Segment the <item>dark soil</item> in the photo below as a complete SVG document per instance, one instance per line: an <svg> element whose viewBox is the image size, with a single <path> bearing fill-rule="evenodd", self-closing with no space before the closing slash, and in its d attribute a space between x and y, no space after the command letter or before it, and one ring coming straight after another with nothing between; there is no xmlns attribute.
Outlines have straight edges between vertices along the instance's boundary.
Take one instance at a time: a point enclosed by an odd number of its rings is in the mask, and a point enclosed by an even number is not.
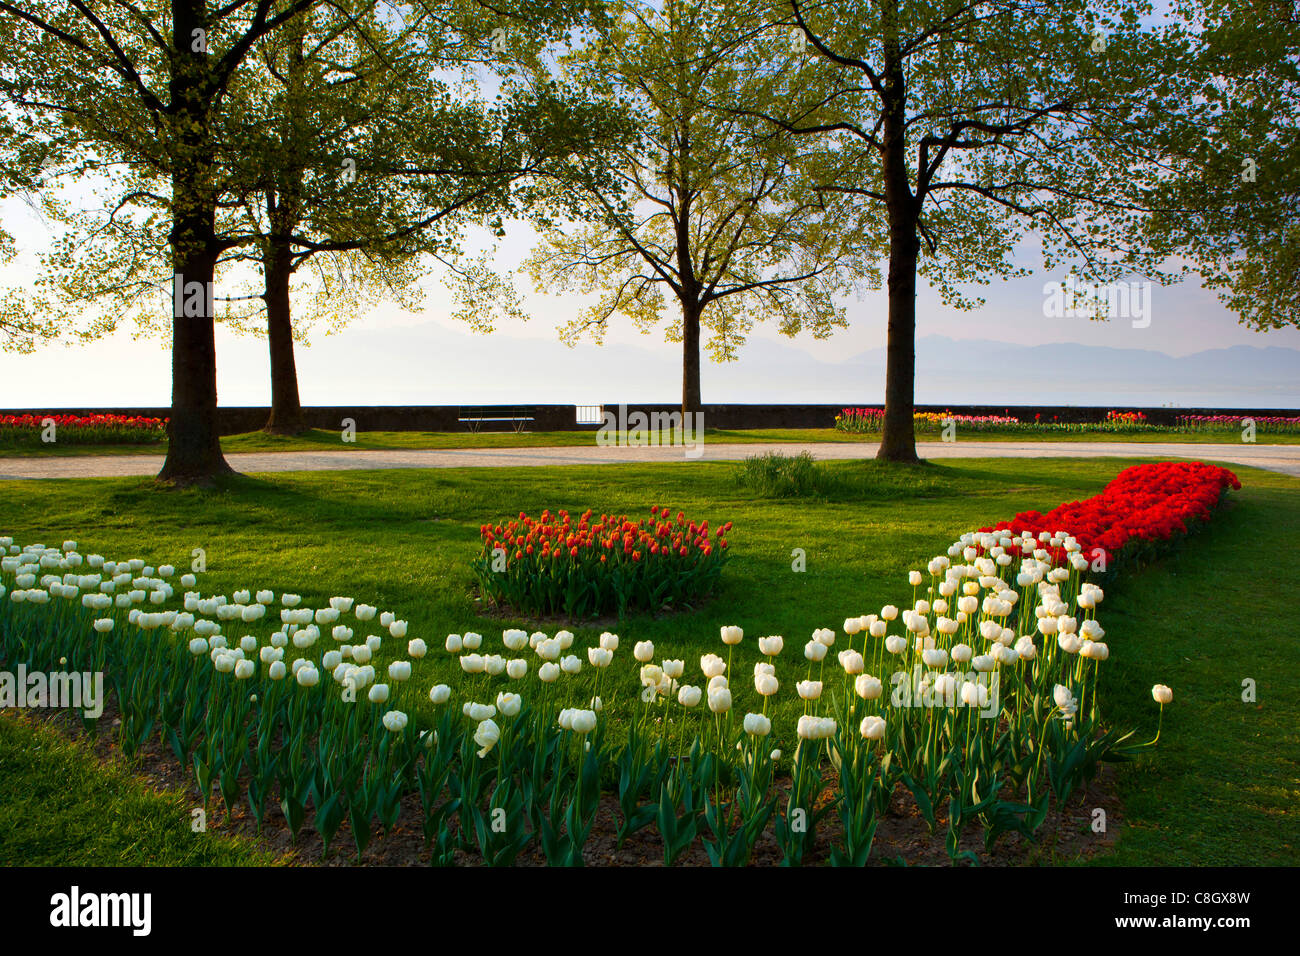
<svg viewBox="0 0 1300 956"><path fill-rule="evenodd" d="M246 804L240 803L229 815L215 792L208 809L207 824L209 831L237 834L253 840L291 865L318 866L428 866L431 857L423 839L421 800L416 792L405 795L397 825L385 835L377 826L359 864L346 820L335 835L328 859L321 860L322 842L308 817L294 845L285 819L274 801L269 801L261 834ZM981 865L1047 865L1085 861L1112 848L1123 818L1116 792L1114 767L1104 763L1098 777L1062 810L1054 807L1032 842L1014 833L1004 834L989 853L985 851L981 826L974 823L965 828L959 849L972 851ZM66 711L28 711L20 718L46 721L73 738L89 739L99 759L127 767L150 789L184 794L198 808L202 803L191 771L178 765L174 754L155 734L130 762L115 743L118 714L114 698L107 699L98 734L91 738L75 715ZM900 786L892 796L889 812L879 818L869 865L951 866L945 846L946 822L941 813L934 833L930 833L909 792ZM605 793L583 855L588 866L663 866L663 847L654 823L631 835L620 848L616 836L620 812L615 795ZM840 835L840 822L833 812L826 815L817 829L815 849L805 860L806 865L824 864ZM769 826L757 842L750 861L752 866L775 866L783 857ZM710 865L700 837L673 865L706 866ZM534 843L515 860L518 866L547 866L540 848ZM456 851L456 865L478 866L483 864L477 852ZM818 807L833 799L834 773L828 769ZM1106 833L1094 833L1091 826L1095 808L1105 810ZM788 779L776 782L779 789L788 789Z"/></svg>

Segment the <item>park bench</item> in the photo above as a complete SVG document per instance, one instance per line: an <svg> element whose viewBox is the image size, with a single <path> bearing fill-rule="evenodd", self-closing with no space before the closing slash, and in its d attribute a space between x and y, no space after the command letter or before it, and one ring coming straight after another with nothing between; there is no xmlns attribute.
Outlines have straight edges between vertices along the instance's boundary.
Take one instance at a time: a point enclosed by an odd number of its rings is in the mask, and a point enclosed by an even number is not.
<svg viewBox="0 0 1300 956"><path fill-rule="evenodd" d="M522 432L528 423L535 421L534 409L520 407L481 406L477 407L460 407L457 421L466 424L470 432L479 432L483 423L509 423L516 433Z"/></svg>

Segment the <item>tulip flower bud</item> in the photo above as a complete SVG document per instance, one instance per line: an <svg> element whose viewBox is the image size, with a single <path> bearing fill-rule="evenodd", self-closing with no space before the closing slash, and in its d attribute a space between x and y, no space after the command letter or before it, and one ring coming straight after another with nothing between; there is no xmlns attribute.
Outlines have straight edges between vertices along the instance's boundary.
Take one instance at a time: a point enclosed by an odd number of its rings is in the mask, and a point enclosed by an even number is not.
<svg viewBox="0 0 1300 956"><path fill-rule="evenodd" d="M820 698L823 687L822 681L805 680L797 683L796 688L799 697L804 700L816 700Z"/></svg>
<svg viewBox="0 0 1300 956"><path fill-rule="evenodd" d="M868 740L877 741L883 739L886 728L886 722L883 718L873 715L867 715L862 721L860 727L861 736Z"/></svg>
<svg viewBox="0 0 1300 956"><path fill-rule="evenodd" d="M480 758L485 757L493 748L500 739L500 730L493 720L488 719L479 723L474 733L474 741L481 749L477 752Z"/></svg>

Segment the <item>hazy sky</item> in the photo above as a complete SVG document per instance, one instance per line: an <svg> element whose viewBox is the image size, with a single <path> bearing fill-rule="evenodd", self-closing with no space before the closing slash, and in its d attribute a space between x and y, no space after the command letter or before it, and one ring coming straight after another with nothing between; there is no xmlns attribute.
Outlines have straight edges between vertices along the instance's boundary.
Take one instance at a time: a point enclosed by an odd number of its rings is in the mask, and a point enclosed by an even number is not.
<svg viewBox="0 0 1300 956"><path fill-rule="evenodd" d="M448 317L449 303L436 273L428 278L432 290L424 313L405 313L393 306L379 306L334 336L319 335L297 352L302 394L305 404L444 404L535 401L544 402L676 401L680 395L680 348L655 335L641 335L625 322L611 329L604 349L589 345L571 349L558 342L555 328L583 302L582 298L529 293L525 298L531 320L506 325L490 336L478 336ZM947 308L931 290L923 288L918 302L918 334L1030 345L1068 343L1157 351L1176 356L1231 345L1300 347L1300 329L1257 334L1241 326L1212 293L1191 282L1151 289L1150 325L1140 328L1124 318L1105 322L1044 315L1043 283L1063 276L1039 274L1011 282L996 281L985 289L986 306L970 313ZM163 406L170 400L170 354L161 342L121 333L87 347L50 346L32 355L0 354L0 407ZM884 383L875 371L848 394L828 396L796 368L810 358L837 364L885 344L885 294L874 291L846 303L850 326L827 340L789 339L759 326L737 363L722 370L706 361L702 372L704 401L750 400L879 403ZM218 336L219 399L223 405L261 405L270 402L265 340L220 332ZM44 245L44 228L23 208L12 202L3 208L5 223L28 251ZM507 268L522 258L533 240L529 229L519 225L508 237L497 260ZM35 259L26 254L0 273L5 285L29 280ZM940 396L931 401L961 402L961 383L930 383ZM745 356L764 351L761 388L746 375ZM1015 385L989 393L985 380L981 400L1018 401ZM773 372L773 348L790 357L790 375ZM1071 379L1087 379L1087 368L1061 369ZM1095 404L1108 404L1109 391L1095 395Z"/></svg>
<svg viewBox="0 0 1300 956"><path fill-rule="evenodd" d="M406 313L392 306L379 306L336 335L319 335L297 352L302 394L305 404L384 404L506 402L676 401L680 395L680 346L664 342L661 334L642 335L625 322L612 328L604 349L589 345L571 349L560 343L555 330L584 300L530 292L525 299L531 320L504 325L491 336L476 335L448 317L449 303L436 273L428 279L431 291L424 313ZM1231 345L1300 347L1300 329L1260 333L1243 328L1212 294L1193 283L1151 288L1150 325L1140 328L1124 318L1105 322L1044 315L1043 282L1063 277L1038 274L1026 279L994 283L985 289L986 306L966 313L945 306L924 287L918 301L918 335L990 340L1026 345L1070 343L1157 351L1176 356ZM86 347L49 346L32 355L0 354L0 407L159 406L170 404L170 354L162 342L120 334ZM743 388L746 356L762 346L766 360L776 348L790 355L791 375L772 374L769 361L763 361L763 401L876 403L883 397L883 380L863 380L855 394L829 398L794 370L805 356L834 364L885 344L885 296L878 291L846 303L850 326L827 340L785 337L759 326L737 363L723 370L706 361L702 372L705 401L754 400L754 388ZM262 405L270 401L265 340L218 331L219 398L223 405ZM42 242L39 226L11 205L5 208L5 224L29 250ZM507 240L498 261L507 267L522 258L532 238L522 225ZM32 258L25 256L0 273L4 284L20 283L32 274ZM1010 386L992 398L1015 403L1017 391ZM944 401L960 401L960 390L944 390ZM1087 368L1062 370L1062 374L1087 378ZM1108 396L1098 393L1094 402L1106 405Z"/></svg>

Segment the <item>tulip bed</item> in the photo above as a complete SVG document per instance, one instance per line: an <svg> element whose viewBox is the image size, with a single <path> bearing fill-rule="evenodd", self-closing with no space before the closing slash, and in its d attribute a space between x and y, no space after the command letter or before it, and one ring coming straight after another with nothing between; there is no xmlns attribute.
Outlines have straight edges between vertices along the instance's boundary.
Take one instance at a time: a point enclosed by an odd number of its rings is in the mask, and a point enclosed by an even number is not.
<svg viewBox="0 0 1300 956"><path fill-rule="evenodd" d="M729 554L726 537L733 524L727 521L711 533L707 519L697 524L679 511L674 519L667 507L651 506L648 520L632 521L625 515L594 515L589 509L574 522L568 511L544 511L537 520L521 512L517 520L481 527L482 548L472 567L483 593L501 606L532 616L562 615L575 620L616 613L621 619L630 612L684 609L712 594Z"/></svg>
<svg viewBox="0 0 1300 956"><path fill-rule="evenodd" d="M666 865L699 844L714 865L744 865L761 837L773 842L787 865L809 861L819 832L834 831L829 862L859 866L870 859L876 826L902 792L955 862L972 859L962 834L978 829L987 848L1009 831L1031 839L1050 814L1092 779L1102 761L1128 760L1155 744L1109 725L1102 715L1102 676L1110 651L1096 613L1105 593L1092 581L1082 539L1062 531L1016 529L969 532L909 577L910 601L845 620L840 630L818 627L791 662L782 636L751 638L761 656L751 675L733 671L733 653L747 638L739 626L722 627L720 646L690 665L642 641L629 648L608 632L580 650L572 633L505 630L498 639L454 633L433 648L392 613L341 596L308 608L297 595L252 590L205 596L195 575L79 553L74 541L55 548L0 539L0 662L33 670L103 671L118 703L117 741L128 756L156 738L189 770L204 801L245 808L260 823L278 809L295 838L310 824L328 853L345 825L359 857L378 829L392 829L406 794L418 794L429 859L440 866L471 849L492 865L506 865L533 849L556 865L580 865L602 798L617 805L617 841L646 829L656 830ZM417 680L425 661L445 655L455 660L461 679L426 687ZM1169 472L1160 486L1186 508L1199 481ZM630 653L639 667L615 679L610 665ZM1151 693L1162 709L1173 692L1158 684ZM384 671L374 666L381 654L395 657ZM278 605L279 628L264 623Z"/></svg>
<svg viewBox="0 0 1300 956"><path fill-rule="evenodd" d="M46 444L43 437L52 422L54 429L54 443L84 445L107 444L147 444L160 442L166 439L166 420L161 419L103 414L79 416L52 413L47 415L0 416L0 448L12 448L41 447Z"/></svg>
<svg viewBox="0 0 1300 956"><path fill-rule="evenodd" d="M1186 534L1194 524L1209 519L1229 489L1242 488L1235 474L1226 468L1195 462L1160 462L1127 467L1097 495L1085 501L1065 503L1045 514L1030 510L982 531L1008 531L1037 534L1061 527L1071 528L1083 554L1074 560L1086 561L1097 574L1113 570L1118 560L1137 560L1163 551L1171 540Z"/></svg>
<svg viewBox="0 0 1300 956"><path fill-rule="evenodd" d="M1243 416L1178 416L1178 429L1196 432L1221 433L1226 432L1240 432L1243 427ZM1300 417L1252 416L1257 433L1270 434L1300 434Z"/></svg>
<svg viewBox="0 0 1300 956"><path fill-rule="evenodd" d="M1023 421L1011 416L975 416L928 412L916 412L913 417L917 434L939 434L950 421L962 432L988 433L992 436L1078 435L1176 436L1181 435L1240 436L1247 416L1178 416L1173 426L1151 424L1144 413L1110 410L1101 422L1073 422L1045 421L1036 415L1033 421ZM835 431L851 434L874 434L881 431L885 411L880 408L845 408L835 419ZM1257 434L1291 436L1300 435L1300 418L1259 416L1251 418Z"/></svg>

